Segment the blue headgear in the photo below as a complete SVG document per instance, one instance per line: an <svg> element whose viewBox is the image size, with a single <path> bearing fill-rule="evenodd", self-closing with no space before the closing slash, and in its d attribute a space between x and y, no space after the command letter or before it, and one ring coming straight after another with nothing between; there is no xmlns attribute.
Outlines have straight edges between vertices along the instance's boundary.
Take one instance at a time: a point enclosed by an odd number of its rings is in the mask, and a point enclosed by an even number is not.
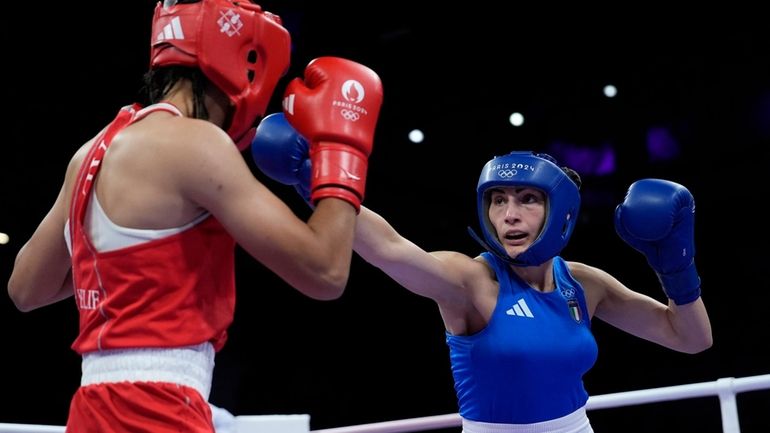
<svg viewBox="0 0 770 433"><path fill-rule="evenodd" d="M580 206L579 187L557 164L554 158L546 154L523 151L515 151L506 155L496 157L486 163L482 170L477 187L477 208L484 241L471 231L471 235L489 251L504 260L514 265L529 266L539 265L559 254L566 245L575 226ZM488 216L490 201L489 189L496 187L512 187L525 186L536 188L544 192L546 196L546 218L538 238L522 253L515 258L511 258L504 249Z"/></svg>

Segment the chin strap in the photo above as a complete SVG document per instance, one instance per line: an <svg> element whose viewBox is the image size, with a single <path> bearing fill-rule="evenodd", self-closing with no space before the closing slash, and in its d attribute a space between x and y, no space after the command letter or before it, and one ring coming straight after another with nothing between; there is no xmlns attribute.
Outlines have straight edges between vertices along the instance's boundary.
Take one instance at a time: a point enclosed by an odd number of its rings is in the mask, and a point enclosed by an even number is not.
<svg viewBox="0 0 770 433"><path fill-rule="evenodd" d="M470 236L486 250L494 255L498 258L504 261L509 264L519 266L526 266L522 263L517 261L506 254L504 255L497 251L493 248L484 240L468 225L468 232Z"/></svg>

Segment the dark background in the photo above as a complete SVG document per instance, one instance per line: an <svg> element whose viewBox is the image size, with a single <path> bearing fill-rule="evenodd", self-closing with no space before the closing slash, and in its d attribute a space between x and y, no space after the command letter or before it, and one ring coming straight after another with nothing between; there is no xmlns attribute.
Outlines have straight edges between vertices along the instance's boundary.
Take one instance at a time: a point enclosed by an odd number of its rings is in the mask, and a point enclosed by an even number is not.
<svg viewBox="0 0 770 433"><path fill-rule="evenodd" d="M766 169L770 131L770 32L757 11L726 9L677 13L651 5L635 11L526 10L519 5L480 1L458 6L412 2L279 2L262 2L264 8L282 16L294 39L292 67L277 89L270 111L279 111L282 89L313 58L323 55L343 56L371 66L383 80L385 95L367 185L366 204L388 218L403 234L428 250L447 249L474 255L481 251L466 233L466 226L477 226L475 186L481 166L491 157L516 149L546 151L583 168L583 207L577 229L562 256L604 268L632 288L665 299L643 257L615 236L611 214L630 183L642 177L662 177L685 184L697 198L696 258L714 331L714 348L696 356L676 353L622 333L597 320L592 324L600 349L598 363L584 378L589 393L593 395L770 373L768 314L770 297L763 267L767 265ZM238 415L309 413L312 430L457 412L441 320L433 302L413 295L356 256L347 291L339 301L323 302L307 299L238 250L238 306L228 345L218 355L211 401ZM119 107L135 100L147 62L153 1L8 5L2 17L6 113L3 119L0 231L10 234L11 243L0 246L0 279L6 282L16 253L55 200L70 154L112 118ZM79 384L79 358L68 348L77 331L77 311L69 301L24 314L0 295L0 325L3 332L1 422L64 425L70 396ZM718 398L710 397L589 412L596 432L721 432ZM770 432L770 390L738 394L742 433ZM655 159L645 148L656 130L678 149L669 159ZM291 190L255 173L305 217L309 211ZM610 152L615 156L615 171L591 174L593 155ZM506 122L511 110L523 111L527 122L518 130ZM428 136L422 144L409 143L405 134L419 126ZM609 82L620 88L616 98L603 98L601 88Z"/></svg>

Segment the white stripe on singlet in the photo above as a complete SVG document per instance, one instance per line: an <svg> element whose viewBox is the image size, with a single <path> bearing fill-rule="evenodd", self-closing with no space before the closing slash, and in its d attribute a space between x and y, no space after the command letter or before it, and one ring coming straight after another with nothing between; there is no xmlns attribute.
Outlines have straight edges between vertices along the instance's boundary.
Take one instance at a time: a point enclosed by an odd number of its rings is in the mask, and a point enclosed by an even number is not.
<svg viewBox="0 0 770 433"><path fill-rule="evenodd" d="M206 342L198 345L176 348L117 349L83 354L81 386L93 385L103 383L132 382L161 382L179 384L196 389L204 399L208 399L212 383L215 351L211 343Z"/></svg>
<svg viewBox="0 0 770 433"><path fill-rule="evenodd" d="M586 409L583 407L565 416L552 420L528 424L514 424L492 423L480 422L462 419L463 433L594 433L586 414Z"/></svg>
<svg viewBox="0 0 770 433"><path fill-rule="evenodd" d="M86 218L85 225L92 243L98 252L102 252L115 250L170 236L191 228L209 216L208 212L203 213L190 222L182 226L164 229L138 229L121 226L116 224L106 215L95 194L93 194L86 211ZM65 224L64 237L71 255L71 242L69 226L69 218Z"/></svg>

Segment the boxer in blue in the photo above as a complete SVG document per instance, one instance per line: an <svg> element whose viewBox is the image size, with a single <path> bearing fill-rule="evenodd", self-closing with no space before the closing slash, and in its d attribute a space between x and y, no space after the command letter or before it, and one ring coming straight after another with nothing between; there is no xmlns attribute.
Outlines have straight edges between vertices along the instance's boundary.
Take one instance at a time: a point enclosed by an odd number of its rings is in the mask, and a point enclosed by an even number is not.
<svg viewBox="0 0 770 433"><path fill-rule="evenodd" d="M512 152L486 162L477 185L477 204L482 236L471 233L487 250L475 258L458 252L444 251L428 252L401 236L385 219L363 206L358 217L354 251L412 292L435 300L443 319L464 433L589 433L593 431L584 409L588 396L581 379L597 360L597 346L589 327L594 316L633 335L680 352L697 353L712 346L711 324L701 296L700 281L694 262L694 198L683 185L660 179L643 179L633 183L615 213L615 230L624 241L643 254L657 275L667 299L667 304L631 289L601 269L559 257L572 234L580 208L580 175L546 155L529 152ZM257 166L274 179L293 185L306 197L310 166L307 161L307 143L277 114L262 121L251 149Z"/></svg>

